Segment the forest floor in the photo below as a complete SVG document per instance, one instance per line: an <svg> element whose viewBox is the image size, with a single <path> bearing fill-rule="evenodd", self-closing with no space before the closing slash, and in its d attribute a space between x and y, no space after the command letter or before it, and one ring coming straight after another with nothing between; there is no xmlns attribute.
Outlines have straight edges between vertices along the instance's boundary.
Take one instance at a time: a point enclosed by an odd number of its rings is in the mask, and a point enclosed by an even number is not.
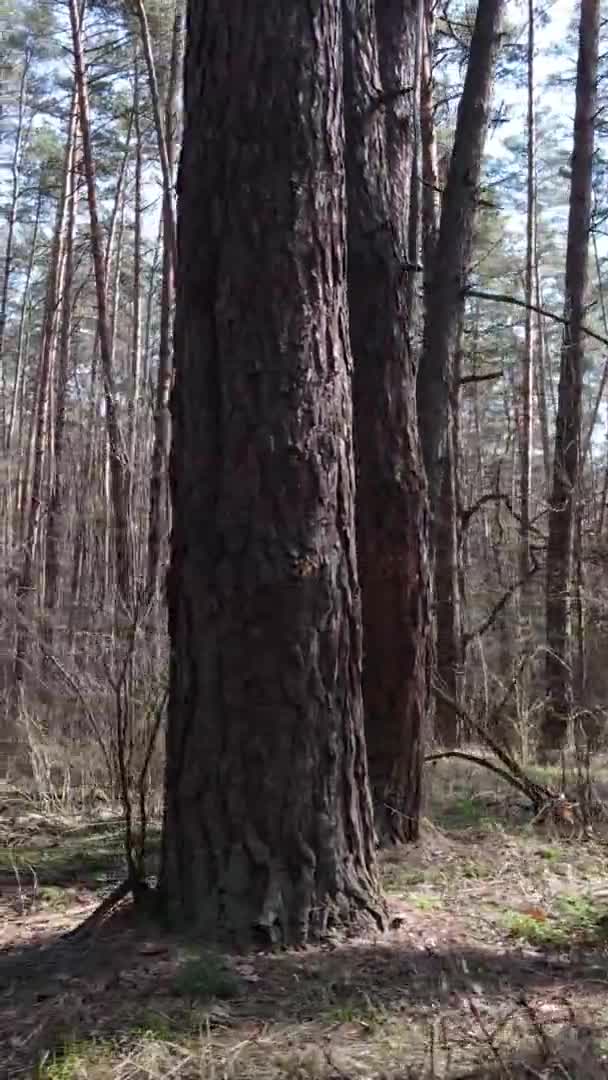
<svg viewBox="0 0 608 1080"><path fill-rule="evenodd" d="M84 943L56 945L63 932L78 925L121 877L121 825L108 809L93 820L0 799L0 1077L10 1080L28 1076L44 1080L280 1080L442 1080L481 1077L608 1078L608 829L587 840L538 827L516 797L488 774L460 763L441 762L434 766L428 812L419 846L382 855L383 878L396 928L376 940L354 940L332 947L239 956L218 954L163 936L151 925L141 925L127 906Z"/></svg>

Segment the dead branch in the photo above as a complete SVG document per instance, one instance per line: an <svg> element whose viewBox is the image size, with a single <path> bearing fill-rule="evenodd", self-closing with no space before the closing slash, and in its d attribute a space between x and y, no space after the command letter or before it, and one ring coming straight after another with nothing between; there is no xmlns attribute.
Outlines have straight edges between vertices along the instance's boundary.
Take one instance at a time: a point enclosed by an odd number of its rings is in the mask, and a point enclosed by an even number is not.
<svg viewBox="0 0 608 1080"><path fill-rule="evenodd" d="M530 553L532 560L532 565L525 575L512 584L494 606L484 621L474 630L467 633L463 634L463 648L466 650L471 641L484 635L493 625L498 617L518 590L538 572L540 565L534 556L534 549L530 548Z"/></svg>
<svg viewBox="0 0 608 1080"><path fill-rule="evenodd" d="M535 313L548 318L560 324L565 327L569 327L569 322L566 318L538 305L530 304L514 296L507 294L489 292L471 287L464 290L465 296L515 306ZM608 347L608 339L581 324L580 329L585 335L607 347Z"/></svg>
<svg viewBox="0 0 608 1080"><path fill-rule="evenodd" d="M507 783L514 787L527 797L530 796L524 785L515 777L510 773L496 765L487 759L474 754L456 750L451 750L428 755L424 759L425 764L449 758L454 758L467 761L485 768L497 775Z"/></svg>
<svg viewBox="0 0 608 1080"><path fill-rule="evenodd" d="M559 798L558 793L534 781L528 776L506 748L490 735L489 731L448 695L435 683L434 691L444 704L451 708L462 721L479 739L486 746L490 749L505 768L521 785L521 789L526 795L537 813L548 803L552 803ZM514 685L513 680L506 694L492 711L488 719L490 723L496 718L497 712L503 709Z"/></svg>
<svg viewBox="0 0 608 1080"><path fill-rule="evenodd" d="M512 501L509 495L503 492L497 491L483 493L476 502L466 509L460 512L461 526L463 530L468 527L473 516L488 503L496 503L503 504L515 520L521 525L521 517L513 506ZM544 539L544 534L531 523L529 527L531 531L535 532L538 536Z"/></svg>
<svg viewBox="0 0 608 1080"><path fill-rule="evenodd" d="M495 380L503 377L504 373L502 370L497 370L481 374L473 374L462 376L458 381L461 386Z"/></svg>

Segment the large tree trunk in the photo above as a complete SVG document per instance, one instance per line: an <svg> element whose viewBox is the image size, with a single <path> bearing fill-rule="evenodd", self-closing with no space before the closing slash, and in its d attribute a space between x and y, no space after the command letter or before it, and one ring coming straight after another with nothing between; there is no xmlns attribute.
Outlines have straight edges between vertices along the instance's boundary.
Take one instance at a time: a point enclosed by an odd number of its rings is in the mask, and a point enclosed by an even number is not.
<svg viewBox="0 0 608 1080"><path fill-rule="evenodd" d="M576 90L576 102L565 282L565 317L567 321L563 338L556 424L552 492L550 502L546 592L547 655L546 660L546 702L541 733L541 751L563 747L566 738L573 704L573 679L571 637L571 595L573 586L574 536L576 518L581 444L581 405L584 344L583 324L588 273L588 254L591 217L594 140L597 103L597 81L600 11L600 0L582 0Z"/></svg>
<svg viewBox="0 0 608 1080"><path fill-rule="evenodd" d="M361 688L361 627L355 547L350 354L346 280L341 17L334 0L319 0L313 7L279 2L235 7L216 1L190 8L185 73L185 129L179 181L179 245L171 474L174 515L169 601L172 653L167 748L166 801L160 895L167 916L209 935L267 942L301 943L370 916L383 925L384 911L375 870L373 817L367 775Z"/></svg>
<svg viewBox="0 0 608 1080"><path fill-rule="evenodd" d="M411 172L411 108L407 96L390 99L396 84L410 86L414 70L415 11L397 17L394 4L379 0L344 0L348 223L348 278L351 337L355 362L354 403L357 474L357 537L364 624L364 693L367 747L377 827L381 840L415 839L418 835L423 747L429 697L430 655L430 584L427 545L428 520L425 484L418 442L414 363L409 349L404 266L407 260L407 193ZM380 62L389 40L404 70L381 73ZM387 118L396 110L400 120L392 132ZM387 105L377 101L382 93L387 94Z"/></svg>
<svg viewBox="0 0 608 1080"><path fill-rule="evenodd" d="M436 571L437 679L451 697L458 697L460 678L459 661L462 651L460 619L456 489L457 451L453 407L457 394L455 359L459 349L480 181L483 150L488 121L494 66L499 43L505 0L483 0L478 6L465 81L459 106L454 143L448 172L431 269L425 273L425 323L417 392L422 449L428 481L432 519L432 536ZM438 737L450 746L458 739L453 710L437 701L436 728ZM432 182L431 148L428 116L423 125L423 146L425 150L425 180ZM429 203L426 213L425 234L431 238L426 247L432 249L432 208Z"/></svg>

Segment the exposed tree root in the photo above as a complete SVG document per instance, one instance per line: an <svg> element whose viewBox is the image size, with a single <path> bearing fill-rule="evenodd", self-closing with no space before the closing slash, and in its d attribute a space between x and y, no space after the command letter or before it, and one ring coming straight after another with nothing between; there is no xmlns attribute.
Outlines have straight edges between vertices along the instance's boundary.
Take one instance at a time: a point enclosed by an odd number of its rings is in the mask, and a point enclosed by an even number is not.
<svg viewBox="0 0 608 1080"><path fill-rule="evenodd" d="M145 882L134 882L128 878L120 883L95 909L85 920L76 927L62 935L62 940L80 940L89 936L99 929L118 905L131 894L136 906L146 910L150 910L150 901L153 895L152 891Z"/></svg>

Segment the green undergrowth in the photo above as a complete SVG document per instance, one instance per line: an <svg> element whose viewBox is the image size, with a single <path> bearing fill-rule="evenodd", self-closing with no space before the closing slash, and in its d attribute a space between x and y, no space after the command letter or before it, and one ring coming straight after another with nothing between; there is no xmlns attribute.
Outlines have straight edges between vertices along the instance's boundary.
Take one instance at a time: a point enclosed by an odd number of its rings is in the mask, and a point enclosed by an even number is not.
<svg viewBox="0 0 608 1080"><path fill-rule="evenodd" d="M43 1056L34 1073L35 1080L79 1080L79 1077L88 1077L93 1069L103 1069L106 1063L110 1062L115 1050L112 1042L92 1039L82 1040L70 1038L59 1042L53 1051Z"/></svg>
<svg viewBox="0 0 608 1080"><path fill-rule="evenodd" d="M124 849L123 828L121 822L114 822L102 829L98 828L67 830L62 834L55 833L47 838L42 830L39 835L19 844L6 844L0 848L0 882L14 882L16 869L25 884L31 883L30 879L35 876L38 885L48 888L69 886L78 883L96 889L124 874ZM154 871L160 844L159 831L156 827L150 830L147 847L150 872Z"/></svg>
<svg viewBox="0 0 608 1080"><path fill-rule="evenodd" d="M180 996L192 999L228 998L237 997L242 988L240 981L224 960L219 954L210 951L206 951L201 954L191 956L187 958L177 974L174 986L174 992Z"/></svg>
<svg viewBox="0 0 608 1080"><path fill-rule="evenodd" d="M536 909L532 906L527 910L506 912L505 924L512 937L538 947L566 949L577 945L600 946L608 944L608 905L585 895L566 895L556 897L548 911L540 906Z"/></svg>

